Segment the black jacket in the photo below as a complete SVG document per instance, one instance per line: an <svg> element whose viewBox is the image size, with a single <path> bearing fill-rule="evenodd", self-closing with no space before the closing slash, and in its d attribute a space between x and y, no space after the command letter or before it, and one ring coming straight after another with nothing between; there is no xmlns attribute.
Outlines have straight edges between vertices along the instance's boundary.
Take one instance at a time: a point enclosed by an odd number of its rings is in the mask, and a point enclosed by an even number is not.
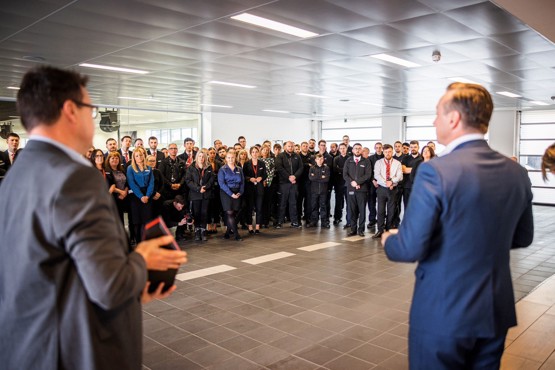
<svg viewBox="0 0 555 370"><path fill-rule="evenodd" d="M298 182L303 172L303 164L301 159L299 155L295 153L290 153L282 152L277 156L275 160L276 170L279 174L280 184L290 184L289 176L294 175Z"/></svg>
<svg viewBox="0 0 555 370"><path fill-rule="evenodd" d="M316 165L312 166L309 171L309 178L311 182L311 193L320 195L323 194L327 194L328 184L330 180L330 168L325 164L320 167Z"/></svg>
<svg viewBox="0 0 555 370"><path fill-rule="evenodd" d="M372 179L373 174L372 171L372 166L370 160L361 156L358 164L356 164L354 156L350 156L345 163L343 170L343 177L345 181L347 187L347 191L350 192L354 191L359 192L368 192L368 183L370 179ZM350 183L354 180L360 187L359 189L355 189Z"/></svg>
<svg viewBox="0 0 555 370"><path fill-rule="evenodd" d="M260 158L257 162L257 168L256 175L253 166L252 159L246 162L243 168L243 174L245 179L246 191L252 191L255 186L259 191L262 190L263 192L264 182L266 181L267 177L266 164ZM262 181L255 185L249 180L255 177L262 177Z"/></svg>
<svg viewBox="0 0 555 370"><path fill-rule="evenodd" d="M185 166L185 162L177 156L175 161L171 160L171 158L167 156L160 164L159 169L164 179L165 189L171 190L171 184L181 184L182 188L185 184L185 175L186 171Z"/></svg>
<svg viewBox="0 0 555 370"><path fill-rule="evenodd" d="M343 169L346 162L350 156L348 154L344 157L340 155L339 155L334 158L333 167L332 169L334 176L332 176L335 181L336 186L337 185L345 185L345 182L343 176Z"/></svg>
<svg viewBox="0 0 555 370"><path fill-rule="evenodd" d="M187 185L190 190L189 193L189 200L193 201L195 200L210 199L212 194L212 188L215 180L215 176L211 166L206 167L204 170L200 169L194 164L188 168L185 176ZM207 191L203 193L199 193L203 185Z"/></svg>

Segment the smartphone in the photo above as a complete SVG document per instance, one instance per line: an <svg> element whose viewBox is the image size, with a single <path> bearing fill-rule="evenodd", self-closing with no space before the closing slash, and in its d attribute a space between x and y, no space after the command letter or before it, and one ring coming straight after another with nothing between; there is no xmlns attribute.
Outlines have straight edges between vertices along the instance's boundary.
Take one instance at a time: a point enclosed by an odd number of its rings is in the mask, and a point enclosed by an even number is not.
<svg viewBox="0 0 555 370"><path fill-rule="evenodd" d="M169 269L164 271L152 270L148 270L148 280L151 283L147 292L151 293L155 291L161 283L165 283L162 292L166 291L174 285L175 277L177 273L177 269ZM151 239L167 235L172 235L170 231L161 217L157 217L145 225L144 234L144 240ZM180 250L174 239L172 242L160 247L171 250Z"/></svg>

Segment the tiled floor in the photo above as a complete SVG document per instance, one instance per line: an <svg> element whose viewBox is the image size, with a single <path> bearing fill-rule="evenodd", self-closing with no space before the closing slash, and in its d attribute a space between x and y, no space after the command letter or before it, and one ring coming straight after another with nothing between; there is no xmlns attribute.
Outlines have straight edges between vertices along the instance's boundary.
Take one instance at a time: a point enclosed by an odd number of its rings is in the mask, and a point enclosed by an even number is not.
<svg viewBox="0 0 555 370"><path fill-rule="evenodd" d="M180 270L178 289L169 299L149 303L144 309L144 367L150 369L350 369L407 369L407 349L408 313L412 293L414 264L389 263L378 242L371 239L368 232L366 238L355 237L347 238L342 228L297 230L286 227L280 230L263 230L262 236L244 237L244 242L226 241L214 238L200 246L192 242L184 243L190 262ZM554 340L539 339L546 333L555 334L554 288L550 288L549 299L539 290L517 304L520 326L510 331L502 369L544 369L555 369ZM535 207L536 235L533 246L512 252L512 265L517 301L539 284L555 273L555 237L551 231L555 229L555 208Z"/></svg>

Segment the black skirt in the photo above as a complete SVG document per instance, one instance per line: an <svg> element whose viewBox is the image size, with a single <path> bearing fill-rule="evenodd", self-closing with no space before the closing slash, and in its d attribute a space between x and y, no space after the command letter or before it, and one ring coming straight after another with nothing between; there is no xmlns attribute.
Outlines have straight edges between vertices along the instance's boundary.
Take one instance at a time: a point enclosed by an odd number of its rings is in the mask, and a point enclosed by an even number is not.
<svg viewBox="0 0 555 370"><path fill-rule="evenodd" d="M223 211L239 211L241 207L241 200L242 196L237 199L235 199L228 195L225 191L221 190L220 191L220 195Z"/></svg>
<svg viewBox="0 0 555 370"><path fill-rule="evenodd" d="M149 202L145 204L134 194L129 194L128 196L130 199L130 208L131 216L133 224L145 224L150 221L153 217L152 212L152 204L153 200L149 198Z"/></svg>

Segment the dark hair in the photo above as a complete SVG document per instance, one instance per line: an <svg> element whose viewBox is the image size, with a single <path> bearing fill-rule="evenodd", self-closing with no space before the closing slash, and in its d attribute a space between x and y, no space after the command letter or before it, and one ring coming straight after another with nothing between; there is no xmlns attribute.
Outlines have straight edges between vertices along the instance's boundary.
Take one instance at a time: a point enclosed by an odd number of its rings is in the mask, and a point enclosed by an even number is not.
<svg viewBox="0 0 555 370"><path fill-rule="evenodd" d="M138 139L135 139L134 144L138 143L136 142L140 140L140 141L144 141L140 138L136 138Z"/></svg>
<svg viewBox="0 0 555 370"><path fill-rule="evenodd" d="M95 149L92 153L90 158L89 160L93 166L94 167L96 168L96 165L95 158L98 152L100 152L103 156L104 158L104 152L100 149Z"/></svg>
<svg viewBox="0 0 555 370"><path fill-rule="evenodd" d="M17 105L23 127L28 131L40 125L53 125L59 118L61 114L61 109L66 101L81 102L83 98L82 88L86 86L88 79L87 77L72 71L68 71L48 66L41 66L28 71L23 78L17 96Z"/></svg>
<svg viewBox="0 0 555 370"><path fill-rule="evenodd" d="M542 175L544 181L547 181L547 172L554 172L555 170L555 143L551 145L545 150L545 151L542 157L541 169Z"/></svg>
<svg viewBox="0 0 555 370"><path fill-rule="evenodd" d="M185 204L185 200L183 196L181 195L176 195L174 199L173 200L174 203L177 203L183 205Z"/></svg>
<svg viewBox="0 0 555 370"><path fill-rule="evenodd" d="M402 142L402 146L403 146L406 147L404 146L409 147L410 146L408 142L404 142L403 144Z"/></svg>
<svg viewBox="0 0 555 370"><path fill-rule="evenodd" d="M326 140L321 139L321 140L318 141L318 145L320 145L322 143L327 144Z"/></svg>
<svg viewBox="0 0 555 370"><path fill-rule="evenodd" d="M421 151L421 155L423 155L424 150L427 148L429 149L430 153L430 158L432 158L436 156L434 149L431 147L426 145L426 146L423 147Z"/></svg>
<svg viewBox="0 0 555 370"><path fill-rule="evenodd" d="M242 139L246 140L247 139L243 136L239 136L237 140L240 141Z"/></svg>
<svg viewBox="0 0 555 370"><path fill-rule="evenodd" d="M315 159L323 158L323 155L319 153L315 154Z"/></svg>
<svg viewBox="0 0 555 370"><path fill-rule="evenodd" d="M122 162L122 157L119 152L115 151L117 152L112 152L107 155L105 159L104 165L104 169L107 171L112 171L112 169L109 162L111 157L117 157L119 161L118 165L117 166L117 170L124 172L124 168Z"/></svg>
<svg viewBox="0 0 555 370"><path fill-rule="evenodd" d="M462 121L466 127L478 130L482 133L488 132L489 122L493 109L493 102L490 94L482 85L456 82L449 85L447 89L448 93L452 92L450 99L444 101L444 109L448 112L455 110L461 114Z"/></svg>
<svg viewBox="0 0 555 370"><path fill-rule="evenodd" d="M357 142L353 144L353 149L355 145L356 147L357 145L361 147L362 149L362 144L358 142Z"/></svg>
<svg viewBox="0 0 555 370"><path fill-rule="evenodd" d="M273 149L279 148L277 149L282 149L282 147L279 143L275 143L277 144L274 144Z"/></svg>
<svg viewBox="0 0 555 370"><path fill-rule="evenodd" d="M410 145L419 145L419 142L416 140L412 140L411 142L410 140Z"/></svg>
<svg viewBox="0 0 555 370"><path fill-rule="evenodd" d="M131 142L132 140L131 136L126 135L124 136L120 139L120 140L122 143L124 139L129 138Z"/></svg>
<svg viewBox="0 0 555 370"><path fill-rule="evenodd" d="M157 140L158 141L157 137L153 136L152 136L148 138L148 141L153 140Z"/></svg>
<svg viewBox="0 0 555 370"><path fill-rule="evenodd" d="M113 138L108 138L105 143L108 144L108 142L113 141L117 143L117 141Z"/></svg>
<svg viewBox="0 0 555 370"><path fill-rule="evenodd" d="M7 139L11 137L15 137L19 139L20 139L20 136L16 133L12 132L8 134Z"/></svg>
<svg viewBox="0 0 555 370"><path fill-rule="evenodd" d="M347 145L345 143L341 142L339 145L339 147L344 146L346 149L347 147Z"/></svg>
<svg viewBox="0 0 555 370"><path fill-rule="evenodd" d="M392 145L388 144L384 144L383 147L384 152L386 149L393 149Z"/></svg>
<svg viewBox="0 0 555 370"><path fill-rule="evenodd" d="M193 142L194 144L194 140L192 138L188 137L184 139L184 144L188 142Z"/></svg>

